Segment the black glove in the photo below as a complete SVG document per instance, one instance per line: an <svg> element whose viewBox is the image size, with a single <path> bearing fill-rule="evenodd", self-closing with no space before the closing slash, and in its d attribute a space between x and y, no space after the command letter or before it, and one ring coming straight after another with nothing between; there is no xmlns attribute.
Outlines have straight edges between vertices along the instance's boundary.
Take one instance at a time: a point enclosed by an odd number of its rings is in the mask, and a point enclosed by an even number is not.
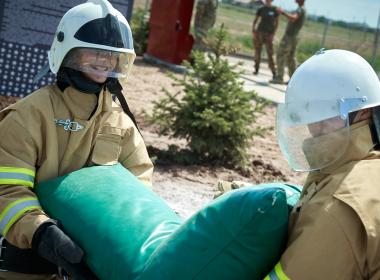
<svg viewBox="0 0 380 280"><path fill-rule="evenodd" d="M82 249L61 230L54 221L49 221L42 224L37 230L33 237L32 243L32 247L37 253L37 254L60 267L71 277L75 280L87 280L98 279L86 265L83 261L84 254Z"/></svg>

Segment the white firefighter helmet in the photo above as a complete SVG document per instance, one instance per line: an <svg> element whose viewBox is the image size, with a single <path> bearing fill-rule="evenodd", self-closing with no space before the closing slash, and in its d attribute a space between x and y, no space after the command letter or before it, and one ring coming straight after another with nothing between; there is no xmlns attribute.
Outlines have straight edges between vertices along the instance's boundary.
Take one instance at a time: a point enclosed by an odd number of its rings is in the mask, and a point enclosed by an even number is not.
<svg viewBox="0 0 380 280"><path fill-rule="evenodd" d="M126 78L130 70L136 56L133 46L133 41L130 27L125 17L106 0L88 0L87 2L76 6L69 10L62 18L57 28L51 48L48 54L49 66L51 71L56 74L61 67L70 67L83 72L88 72L110 77L122 78ZM80 61L82 56L86 61Z"/></svg>
<svg viewBox="0 0 380 280"><path fill-rule="evenodd" d="M355 53L343 50L321 50L298 67L288 84L285 97L285 103L277 105L277 122L276 126L277 138L282 152L292 168L297 171L307 171L318 170L331 164L340 158L345 152L348 146L350 137L348 113L380 105L380 82L375 72L365 59Z"/></svg>

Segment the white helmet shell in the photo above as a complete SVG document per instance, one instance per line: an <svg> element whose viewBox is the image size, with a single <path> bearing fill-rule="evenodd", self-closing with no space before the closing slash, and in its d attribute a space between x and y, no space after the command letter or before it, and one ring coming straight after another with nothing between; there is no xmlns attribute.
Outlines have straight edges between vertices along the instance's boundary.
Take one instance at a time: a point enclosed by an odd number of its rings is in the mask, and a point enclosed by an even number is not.
<svg viewBox="0 0 380 280"><path fill-rule="evenodd" d="M380 82L374 70L367 61L357 54L349 51L334 49L336 50L322 50L302 64L294 73L288 85L285 96L285 102L290 110L294 109L293 119L288 120L297 123L303 124L315 122L337 116L337 107L342 100L348 101L349 105L348 112L351 112L370 107L376 106L380 104ZM350 100L357 100L361 98L365 98L365 102L350 102ZM326 105L322 108L318 105L321 103Z"/></svg>
<svg viewBox="0 0 380 280"><path fill-rule="evenodd" d="M355 53L343 50L321 50L302 64L293 75L286 90L285 103L279 104L277 109L276 130L278 142L282 152L292 168L297 171L307 171L318 170L331 164L341 158L348 148L350 137L350 125L348 117L349 113L380 105L380 82L375 72L365 59Z"/></svg>
<svg viewBox="0 0 380 280"><path fill-rule="evenodd" d="M48 54L49 66L51 71L56 74L60 68L65 57L73 48L91 48L111 51L116 52L125 53L128 57L128 64L127 68L130 70L136 55L133 48L133 43L132 34L128 23L125 17L106 0L88 0L87 2L76 6L69 10L62 18L57 28L51 48ZM101 38L97 38L98 35L97 31L102 31ZM83 36L86 31L92 31ZM99 28L94 30L94 26ZM107 28L113 28L108 31Z"/></svg>

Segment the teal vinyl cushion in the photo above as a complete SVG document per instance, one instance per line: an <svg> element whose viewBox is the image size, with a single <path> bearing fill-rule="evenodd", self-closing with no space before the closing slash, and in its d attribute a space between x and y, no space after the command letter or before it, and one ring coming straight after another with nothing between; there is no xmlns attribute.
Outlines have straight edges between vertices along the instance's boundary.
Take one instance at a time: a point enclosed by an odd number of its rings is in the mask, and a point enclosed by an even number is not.
<svg viewBox="0 0 380 280"><path fill-rule="evenodd" d="M53 218L58 220L62 223L64 231L83 248L86 254L85 261L98 277L103 280L115 280L134 279L143 268L147 259L160 243L172 233L182 222L175 212L170 209L165 202L148 188L143 185L138 179L122 166L118 164L113 166L99 166L82 169L50 181L39 183L36 189L37 195L44 210Z"/></svg>
<svg viewBox="0 0 380 280"><path fill-rule="evenodd" d="M229 192L215 200L184 222L171 210L163 200L146 187L124 167L119 164L112 166L100 166L85 168L46 182L39 183L36 188L36 192L43 208L49 215L62 223L64 231L84 249L86 262L101 280L114 280L137 279L141 280L232 279L262 279L273 267L278 260L285 246L289 212L299 198L300 191L297 187L279 183L258 185Z"/></svg>
<svg viewBox="0 0 380 280"><path fill-rule="evenodd" d="M232 191L223 195L192 217L178 229L159 246L150 258L143 272L137 279L142 280L155 279L180 280L195 279L216 279L221 280L226 279L263 279L274 266L280 257L286 243L289 211L294 202L298 200L300 192L297 187L283 184L265 184Z"/></svg>

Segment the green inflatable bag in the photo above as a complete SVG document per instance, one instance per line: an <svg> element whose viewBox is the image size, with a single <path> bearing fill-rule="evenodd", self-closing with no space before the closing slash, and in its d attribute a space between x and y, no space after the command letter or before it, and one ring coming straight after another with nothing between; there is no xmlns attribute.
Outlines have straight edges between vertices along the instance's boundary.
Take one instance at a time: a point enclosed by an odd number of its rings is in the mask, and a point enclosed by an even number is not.
<svg viewBox="0 0 380 280"><path fill-rule="evenodd" d="M113 166L99 166L82 169L50 181L39 183L36 189L37 195L44 210L53 218L58 220L62 223L64 231L85 251L85 261L96 275L102 280L117 280L134 279L144 266L146 261L158 245L176 229L183 222L176 213L159 197L122 166L118 164Z"/></svg>
<svg viewBox="0 0 380 280"><path fill-rule="evenodd" d="M227 193L211 203L192 217L185 223L169 208L165 202L144 185L124 167L119 164L114 166L100 166L85 168L47 182L40 183L36 189L41 205L51 217L61 221L64 231L78 243L85 251L85 261L101 280L113 280L136 279L142 280L207 279L261 279L267 274L278 260L285 245L289 210L298 200L300 191L297 187L283 184L267 184L244 188Z"/></svg>
<svg viewBox="0 0 380 280"><path fill-rule="evenodd" d="M211 279L226 280L237 279L242 280L263 279L270 271L278 261L285 247L287 234L289 210L299 198L300 190L296 187L283 184L267 184L231 191L223 195L192 217L178 229L158 247L148 261L145 269L137 279L142 280L158 279L162 280L189 279L206 280Z"/></svg>

